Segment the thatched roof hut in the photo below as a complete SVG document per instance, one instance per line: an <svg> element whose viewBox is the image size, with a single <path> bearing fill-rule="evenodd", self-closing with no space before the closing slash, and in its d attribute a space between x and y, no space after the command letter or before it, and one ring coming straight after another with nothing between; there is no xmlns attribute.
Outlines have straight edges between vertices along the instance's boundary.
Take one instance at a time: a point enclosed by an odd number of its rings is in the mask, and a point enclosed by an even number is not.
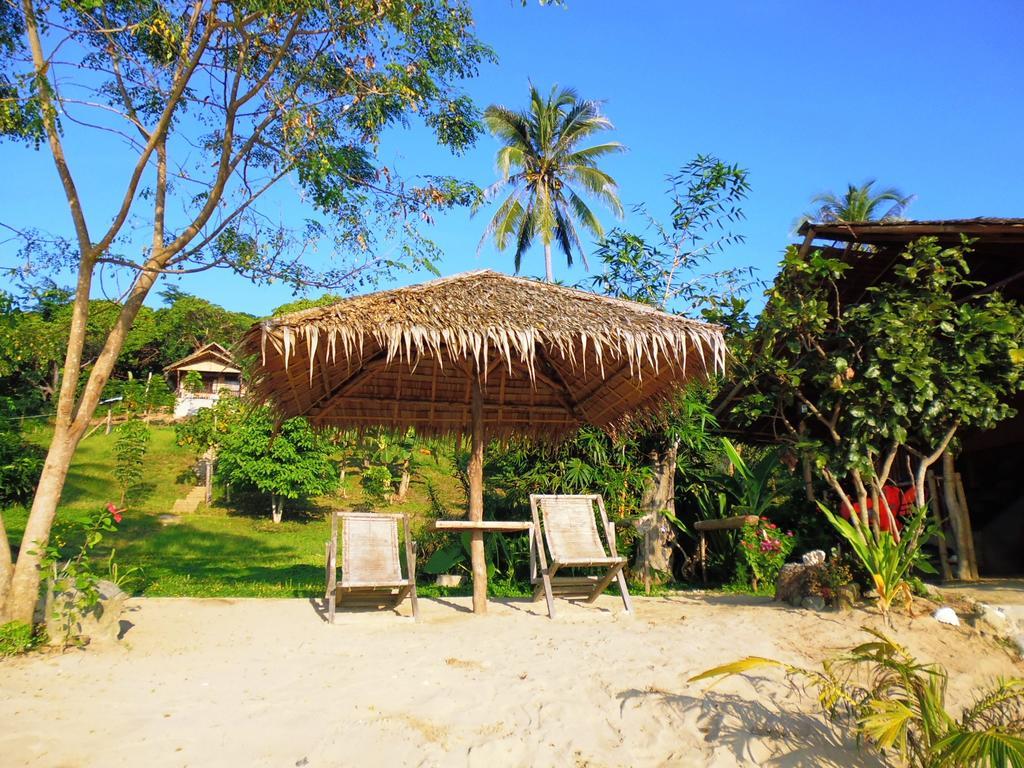
<svg viewBox="0 0 1024 768"><path fill-rule="evenodd" d="M253 389L256 395L274 400L284 416L307 415L315 425L413 427L422 434L470 432L471 425L470 371L478 372L483 394L483 417L488 437L527 433L539 437L558 437L585 423L608 427L655 406L683 381L723 370L726 353L721 328L661 312L644 305L485 270L468 272L418 285L351 298L330 306L291 313L254 326L244 337L243 347L258 358Z"/></svg>

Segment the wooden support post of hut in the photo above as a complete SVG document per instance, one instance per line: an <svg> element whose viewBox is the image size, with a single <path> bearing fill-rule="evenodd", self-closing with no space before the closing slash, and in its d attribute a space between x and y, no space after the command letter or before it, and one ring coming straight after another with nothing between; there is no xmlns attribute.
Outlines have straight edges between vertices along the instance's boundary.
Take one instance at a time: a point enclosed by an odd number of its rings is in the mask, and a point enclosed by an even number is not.
<svg viewBox="0 0 1024 768"><path fill-rule="evenodd" d="M755 515L746 515L727 518L697 521L693 526L699 533L698 555L703 583L707 584L706 563L707 557L706 532L710 531L742 529L746 524L756 525L759 518Z"/></svg>

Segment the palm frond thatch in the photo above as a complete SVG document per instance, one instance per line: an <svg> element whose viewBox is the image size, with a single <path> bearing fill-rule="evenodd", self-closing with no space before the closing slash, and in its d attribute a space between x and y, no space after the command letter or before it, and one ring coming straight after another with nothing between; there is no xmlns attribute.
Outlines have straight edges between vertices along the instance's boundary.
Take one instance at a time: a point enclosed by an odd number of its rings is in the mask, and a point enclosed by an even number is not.
<svg viewBox="0 0 1024 768"><path fill-rule="evenodd" d="M466 432L470 424L470 377L475 369L484 381L484 420L491 437L518 434L557 438L586 423L608 428L650 411L686 380L723 371L726 352L721 328L667 314L639 304L485 270L456 275L415 286L355 297L330 306L301 311L256 324L243 339L243 348L258 359L252 385L256 394L276 402L284 416L307 415L318 425L413 427L425 434Z"/></svg>

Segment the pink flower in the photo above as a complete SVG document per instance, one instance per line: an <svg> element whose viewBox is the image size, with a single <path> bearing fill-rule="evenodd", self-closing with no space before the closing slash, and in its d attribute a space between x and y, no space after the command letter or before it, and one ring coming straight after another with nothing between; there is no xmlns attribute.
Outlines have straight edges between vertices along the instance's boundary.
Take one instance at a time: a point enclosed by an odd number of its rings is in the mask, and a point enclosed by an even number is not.
<svg viewBox="0 0 1024 768"><path fill-rule="evenodd" d="M111 514L115 522L118 523L122 522L123 517L120 511L113 502L107 502L106 507L107 511Z"/></svg>

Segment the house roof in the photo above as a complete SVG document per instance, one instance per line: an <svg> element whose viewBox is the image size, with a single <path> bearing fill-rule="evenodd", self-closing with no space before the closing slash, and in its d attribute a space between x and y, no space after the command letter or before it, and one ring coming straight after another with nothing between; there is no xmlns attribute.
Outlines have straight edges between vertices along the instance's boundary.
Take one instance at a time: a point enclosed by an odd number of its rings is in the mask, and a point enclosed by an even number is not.
<svg viewBox="0 0 1024 768"><path fill-rule="evenodd" d="M230 352L223 346L215 342L211 342L204 345L190 354L164 368L165 372L193 370L211 372L241 373L240 369L236 365Z"/></svg>

